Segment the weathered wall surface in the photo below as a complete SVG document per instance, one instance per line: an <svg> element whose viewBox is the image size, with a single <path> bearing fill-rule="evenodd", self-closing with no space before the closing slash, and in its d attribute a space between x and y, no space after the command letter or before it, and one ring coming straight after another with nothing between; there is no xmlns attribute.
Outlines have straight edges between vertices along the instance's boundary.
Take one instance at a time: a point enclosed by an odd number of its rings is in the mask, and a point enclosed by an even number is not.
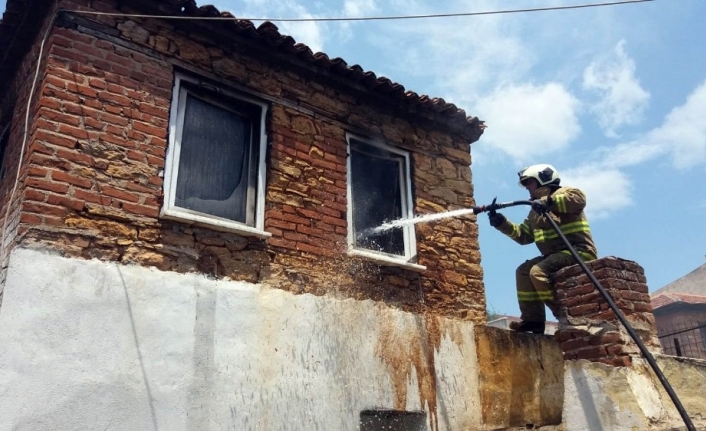
<svg viewBox="0 0 706 431"><path fill-rule="evenodd" d="M0 429L35 430L53 429L170 430L358 430L360 411L379 408L427 412L428 430L475 430L480 422L477 378L478 374L472 323L410 314L372 301L336 300L326 296L300 295L248 283L208 279L202 275L177 273L92 260L68 259L40 251L16 249L11 256L4 304L0 314Z"/></svg>
<svg viewBox="0 0 706 431"><path fill-rule="evenodd" d="M600 430L623 431L659 431L677 429L686 429L684 423L669 397L666 393L646 362L635 360L632 367L613 367L601 363L580 360L566 362L565 387L565 400L563 418L567 430L576 431L595 431ZM682 361L666 356L658 356L657 361L693 422L697 429L706 429L706 396L703 389L706 384L706 362L693 360L689 361Z"/></svg>
<svg viewBox="0 0 706 431"><path fill-rule="evenodd" d="M488 427L496 428L555 425L561 425L564 389L563 359L561 350L552 337L532 336L480 325L476 330L476 338L479 364L481 365L479 379L483 421Z"/></svg>
<svg viewBox="0 0 706 431"><path fill-rule="evenodd" d="M325 294L383 301L409 311L438 313L477 321L485 321L485 303L475 220L472 216L437 222L417 229L418 263L428 268L423 274L347 257L346 132L364 133L411 152L414 187L414 212L424 214L473 205L468 138L449 132L443 125L385 103L359 89L333 81L304 62L290 64L245 40L226 44L226 32L214 25L179 24L100 17L90 34L71 28L56 28L48 40L46 68L38 87L39 106L30 129L27 172L23 178L18 230L24 243L42 243L71 256L132 263L180 272L199 272L222 278L266 284L297 293ZM165 163L173 77L177 68L253 94L271 105L266 123L268 142L265 230L273 235L267 240L217 233L157 218L163 201L163 180L159 174ZM103 11L118 11L119 5L111 1L93 3ZM62 1L67 9L86 7ZM200 34L214 28L212 35Z"/></svg>
<svg viewBox="0 0 706 431"><path fill-rule="evenodd" d="M561 352L553 339L475 326L471 322L405 312L378 302L295 294L266 286L100 261L64 258L52 252L20 248L13 251L8 272L5 301L0 316L0 429L35 430L65 429L168 430L289 430L293 429L358 430L363 410L388 409L425 412L427 431L525 429L527 423L544 430L639 430L660 431L680 426L680 417L646 366L637 361L630 367L614 367L582 360L561 362ZM698 427L706 427L706 363L660 356L657 360Z"/></svg>

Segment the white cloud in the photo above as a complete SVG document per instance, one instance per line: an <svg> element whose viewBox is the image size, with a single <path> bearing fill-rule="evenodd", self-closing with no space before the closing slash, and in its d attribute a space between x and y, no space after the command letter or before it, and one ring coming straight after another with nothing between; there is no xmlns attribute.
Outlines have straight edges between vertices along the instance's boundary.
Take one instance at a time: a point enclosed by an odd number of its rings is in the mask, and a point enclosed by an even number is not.
<svg viewBox="0 0 706 431"><path fill-rule="evenodd" d="M585 70L583 76L583 87L598 94L601 99L590 107L597 117L600 125L608 137L618 137L616 132L621 126L637 124L642 118L650 98L650 94L643 89L635 75L636 64L625 52L625 41L620 41L610 55L593 61Z"/></svg>
<svg viewBox="0 0 706 431"><path fill-rule="evenodd" d="M492 94L479 100L476 106L477 114L483 118L488 126L479 144L491 146L504 152L518 162L526 162L539 155L544 156L565 148L581 131L576 114L581 104L559 83L549 83L542 86L527 84L500 87Z"/></svg>
<svg viewBox="0 0 706 431"><path fill-rule="evenodd" d="M626 174L617 169L607 169L598 165L588 165L562 172L562 185L576 187L582 190L587 196L586 212L589 219L604 218L613 212L633 204L631 197L633 186Z"/></svg>
<svg viewBox="0 0 706 431"><path fill-rule="evenodd" d="M602 166L611 167L623 167L641 164L662 156L670 157L674 167L681 169L689 168L706 162L706 109L706 80L687 97L685 104L674 108L666 117L662 125L648 132L641 139L607 148L599 148L598 153Z"/></svg>
<svg viewBox="0 0 706 431"><path fill-rule="evenodd" d="M586 192L589 200L587 211L591 217L604 217L615 211L632 204L631 195L633 187L623 169L644 164L664 156L676 169L686 169L706 163L706 118L703 114L706 110L706 80L688 96L684 104L673 109L666 117L662 125L646 133L642 139L609 147L604 147L597 150L595 159L588 164L563 172L561 184L577 186Z"/></svg>
<svg viewBox="0 0 706 431"><path fill-rule="evenodd" d="M344 5L344 16L351 17L361 17L368 16L374 12L378 10L374 0L345 0Z"/></svg>

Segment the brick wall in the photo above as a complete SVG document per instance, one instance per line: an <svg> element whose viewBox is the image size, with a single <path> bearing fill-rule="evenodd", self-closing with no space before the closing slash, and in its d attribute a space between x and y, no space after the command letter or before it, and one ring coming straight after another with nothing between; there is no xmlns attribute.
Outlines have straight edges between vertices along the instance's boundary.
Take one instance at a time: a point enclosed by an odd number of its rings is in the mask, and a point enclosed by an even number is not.
<svg viewBox="0 0 706 431"><path fill-rule="evenodd" d="M577 264L557 272L554 277L556 295L561 304L562 314L566 316L569 325L561 325L555 336L561 346L565 358L570 360L585 359L601 362L617 366L631 365L633 357L639 357L640 353L638 348L607 303ZM659 351L659 344L656 334L655 323L643 269L634 262L614 257L605 257L586 264L638 334L647 348L653 351Z"/></svg>
<svg viewBox="0 0 706 431"><path fill-rule="evenodd" d="M27 147L22 148L28 102L37 66L37 60L44 61L47 57L46 49L40 60L39 55L39 48L40 40L51 20L47 18L38 30L34 43L35 49L30 52L22 59L18 68L16 77L0 100L0 120L9 121L11 126L8 143L2 162L4 173L3 177L0 181L0 226L4 226L5 232L5 239L0 247L0 305L2 302L2 296L9 253L17 236L22 217L20 210L20 203L23 198L24 183L28 174L28 164L29 152ZM35 96L29 106L30 119L38 111L38 98L35 91ZM19 161L21 152L25 162L21 166L18 174Z"/></svg>
<svg viewBox="0 0 706 431"><path fill-rule="evenodd" d="M346 130L360 130L411 151L414 188L414 213L431 213L473 205L468 141L450 133L441 125L399 114L398 110L314 73L284 63L235 44L218 44L213 39L157 21L141 22L101 18L106 30L119 32L120 38L98 37L69 28L56 28L50 40L50 53L39 89L39 109L33 117L19 232L23 243L60 249L65 255L154 266L162 270L206 273L215 277L264 283L291 291L380 300L411 311L429 312L485 321L485 304L475 219L470 216L417 227L419 263L428 267L422 274L347 256ZM158 219L164 193L160 170L164 167L171 96L175 64L214 79L250 89L271 102L266 128L271 146L268 155L265 228L273 236L265 241ZM115 10L110 2L98 2L100 10Z"/></svg>

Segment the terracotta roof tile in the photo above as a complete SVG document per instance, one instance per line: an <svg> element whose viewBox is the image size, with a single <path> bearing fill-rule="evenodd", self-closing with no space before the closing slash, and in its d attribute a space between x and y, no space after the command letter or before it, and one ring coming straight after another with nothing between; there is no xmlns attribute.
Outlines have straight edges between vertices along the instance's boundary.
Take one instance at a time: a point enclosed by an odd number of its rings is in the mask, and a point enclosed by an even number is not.
<svg viewBox="0 0 706 431"><path fill-rule="evenodd" d="M413 111L428 110L434 113L446 123L455 125L465 131L464 135L473 136L473 141L477 140L485 126L477 117L467 116L465 111L441 98L433 98L410 91L406 91L404 87L383 76L379 77L371 71L366 71L359 65L350 66L341 58L330 59L325 53L314 53L306 44L298 43L290 36L280 33L278 28L273 22L264 22L256 28L252 21L240 19L223 24L231 31L240 36L254 40L276 50L296 57L312 65L340 76L355 84L361 85L371 92L379 94L410 107ZM0 60L12 51L14 56L21 56L22 49L28 49L32 36L38 30L25 27L26 17L31 16L39 23L38 15L44 15L46 8L42 10L33 7L38 3L45 4L52 3L47 0L8 0L6 11L0 23ZM155 1L161 9L169 10L172 15L188 15L198 17L234 17L230 12L222 11L211 5L198 6L194 0ZM0 86L14 75L17 65L0 65ZM18 32L18 27L23 27L26 41L19 45L11 43Z"/></svg>
<svg viewBox="0 0 706 431"><path fill-rule="evenodd" d="M674 303L697 304L706 304L706 296L689 294L675 293L661 293L651 298L651 303L654 310Z"/></svg>

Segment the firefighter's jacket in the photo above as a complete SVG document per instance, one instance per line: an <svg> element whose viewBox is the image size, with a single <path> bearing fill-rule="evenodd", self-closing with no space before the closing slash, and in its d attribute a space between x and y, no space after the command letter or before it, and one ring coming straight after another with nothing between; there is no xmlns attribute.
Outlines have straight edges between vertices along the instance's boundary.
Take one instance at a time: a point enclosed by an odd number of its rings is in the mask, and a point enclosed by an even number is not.
<svg viewBox="0 0 706 431"><path fill-rule="evenodd" d="M540 198L551 195L553 202L548 208L549 212L545 216L531 209L523 223L516 224L506 220L496 228L521 245L529 244L534 242L542 255L546 256L557 252L570 253L566 246L546 218L550 216L559 225L560 229L584 261L597 259L597 252L584 211L586 200L584 193L580 189L569 187L563 187L553 190L548 187L541 187L535 191L535 198Z"/></svg>

